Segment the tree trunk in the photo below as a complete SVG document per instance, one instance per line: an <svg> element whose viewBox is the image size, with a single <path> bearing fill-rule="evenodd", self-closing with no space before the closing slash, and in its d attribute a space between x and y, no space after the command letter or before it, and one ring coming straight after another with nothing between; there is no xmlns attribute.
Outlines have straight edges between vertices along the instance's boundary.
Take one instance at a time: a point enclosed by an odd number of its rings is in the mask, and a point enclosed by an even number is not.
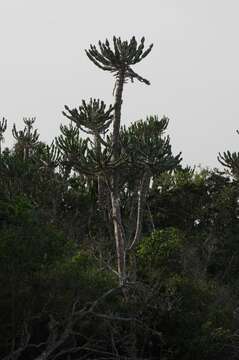
<svg viewBox="0 0 239 360"><path fill-rule="evenodd" d="M119 278L119 282L120 286L124 285L126 277L125 247L125 238L122 223L120 200L119 177L117 169L114 169L111 180L111 198L112 214L117 257L117 263ZM120 142L119 135L120 137L121 116L122 96L125 77L125 72L123 70L119 72L117 79L117 85L115 99L115 110L113 128L113 145L113 161L118 160L120 153Z"/></svg>
<svg viewBox="0 0 239 360"><path fill-rule="evenodd" d="M115 109L113 127L113 156L115 160L119 157L120 149L119 138L121 122L121 115L122 99L123 89L125 78L125 73L123 69L118 75L117 78L117 83L115 99Z"/></svg>
<svg viewBox="0 0 239 360"><path fill-rule="evenodd" d="M135 245L139 242L142 230L142 226L143 216L145 205L146 197L149 190L150 182L150 172L146 171L143 175L138 193L137 215L136 226L134 238L130 246L129 245L129 250L132 250Z"/></svg>
<svg viewBox="0 0 239 360"><path fill-rule="evenodd" d="M122 286L124 285L126 278L126 273L125 252L125 240L124 233L121 216L120 200L116 193L111 193L112 215L115 241L116 245L117 260L117 264L119 279L119 285Z"/></svg>

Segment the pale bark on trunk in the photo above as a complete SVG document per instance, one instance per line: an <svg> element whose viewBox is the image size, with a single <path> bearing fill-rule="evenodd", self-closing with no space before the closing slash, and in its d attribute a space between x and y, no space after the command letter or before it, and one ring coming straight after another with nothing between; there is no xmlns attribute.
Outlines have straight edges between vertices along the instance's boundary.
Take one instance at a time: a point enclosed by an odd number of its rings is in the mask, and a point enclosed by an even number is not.
<svg viewBox="0 0 239 360"><path fill-rule="evenodd" d="M132 242L129 247L129 250L132 250L134 246L138 243L141 235L142 229L143 215L145 206L146 198L149 189L150 181L150 174L147 170L143 175L142 179L138 193L137 213L136 228L134 238Z"/></svg>
<svg viewBox="0 0 239 360"><path fill-rule="evenodd" d="M116 246L117 260L117 265L119 280L119 285L122 286L124 285L126 278L126 272L125 251L125 240L122 222L121 215L121 213L120 200L118 196L112 192L111 195L112 211L112 215L114 230L114 234Z"/></svg>
<svg viewBox="0 0 239 360"><path fill-rule="evenodd" d="M122 221L120 201L119 176L117 169L112 173L111 186L111 198L112 214L117 257L117 265L119 278L119 282L120 286L124 285L126 277L125 247L125 239ZM117 85L115 99L115 111L113 127L113 136L112 140L113 152L113 160L115 161L119 159L120 153L120 142L119 135L120 137L121 116L122 96L125 77L125 72L121 71L118 76L117 81Z"/></svg>
<svg viewBox="0 0 239 360"><path fill-rule="evenodd" d="M119 277L119 282L120 286L125 284L127 277L126 250L126 240L122 220L120 199L119 174L116 168L113 172L111 179L111 197L112 215L117 257L117 265ZM113 153L113 161L118 160L120 156L120 135L121 117L122 97L125 78L125 73L123 69L118 75L117 82L115 100L115 113L113 127L113 135L112 139ZM141 235L142 227L143 214L146 196L149 188L150 178L150 172L146 171L143 176L138 194L136 222L136 226L134 238L128 249L130 251L139 240Z"/></svg>
<svg viewBox="0 0 239 360"><path fill-rule="evenodd" d="M113 154L114 158L118 158L120 149L119 146L119 138L121 122L121 117L122 97L124 84L125 78L125 72L121 71L118 76L117 81L116 93L115 98L115 110L113 126Z"/></svg>
<svg viewBox="0 0 239 360"><path fill-rule="evenodd" d="M97 186L98 204L98 205L100 212L103 208L102 204L104 200L103 197L103 185L101 175L98 175L97 178ZM99 158L101 153L101 144L99 139L99 135L98 137L96 133L94 136L94 144L96 151L97 158Z"/></svg>

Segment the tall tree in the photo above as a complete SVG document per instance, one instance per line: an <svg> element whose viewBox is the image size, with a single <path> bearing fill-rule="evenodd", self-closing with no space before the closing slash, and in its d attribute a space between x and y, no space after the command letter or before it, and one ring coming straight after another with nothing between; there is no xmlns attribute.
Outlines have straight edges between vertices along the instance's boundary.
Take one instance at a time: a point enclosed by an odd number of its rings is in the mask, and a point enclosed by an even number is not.
<svg viewBox="0 0 239 360"><path fill-rule="evenodd" d="M120 154L120 140L121 112L124 83L129 79L132 81L135 79L148 85L151 83L149 81L133 71L132 66L138 63L149 54L154 44L151 44L147 50L144 50L144 45L145 39L143 36L139 46L134 36L130 41L121 41L121 38L113 37L113 49L111 48L108 39L105 43L99 42L99 50L93 45L91 45L89 50L85 51L90 60L98 67L103 70L112 72L116 78L115 89L115 104L112 140L112 157L116 162L119 158ZM111 193L112 215L117 253L118 270L120 281L123 285L126 277L125 250L125 238L121 216L119 189L119 181L118 172L114 170L114 174L111 178Z"/></svg>
<svg viewBox="0 0 239 360"><path fill-rule="evenodd" d="M124 285L128 277L126 263L127 251L133 248L140 238L142 223L142 218L146 195L150 184L150 179L156 171L168 170L176 166L180 161L180 154L173 158L169 138L163 138L162 135L166 129L168 122L167 118L159 121L157 117L151 117L132 125L129 129L121 128L121 112L123 88L128 79L132 81L137 80L149 85L149 81L134 72L131 67L139 62L148 55L152 48L152 44L148 49L144 51L144 38L142 38L139 46L134 36L129 42L113 37L113 49L111 48L108 40L104 43L99 42L99 51L93 44L86 52L91 61L101 69L112 72L116 76L115 91L115 104L107 109L105 104L97 100L91 100L87 105L84 100L78 109L70 109L66 105L63 114L76 124L77 128L82 130L88 134L94 136L94 141L88 139L80 139L78 133L73 136L59 138L58 143L68 157L69 161L75 161L75 169L89 175L96 175L101 177L107 185L111 204L110 212L113 225L116 248L118 273L120 285ZM133 210L136 214L135 230L133 239L127 239L125 231L125 224L123 223L121 202L127 181L127 177L133 174L137 180L134 187L134 195L137 199L137 209L133 206ZM108 137L104 137L112 122L113 131Z"/></svg>

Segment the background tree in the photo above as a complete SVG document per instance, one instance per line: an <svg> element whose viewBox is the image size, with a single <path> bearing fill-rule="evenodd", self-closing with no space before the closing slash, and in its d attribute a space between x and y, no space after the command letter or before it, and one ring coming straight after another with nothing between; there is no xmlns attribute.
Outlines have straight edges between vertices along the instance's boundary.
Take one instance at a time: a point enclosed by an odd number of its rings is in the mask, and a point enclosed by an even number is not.
<svg viewBox="0 0 239 360"><path fill-rule="evenodd" d="M220 164L224 166L229 173L237 179L239 179L239 152L234 152L226 151L222 153L219 153L217 157L217 158ZM237 134L239 134L239 132L237 129Z"/></svg>
<svg viewBox="0 0 239 360"><path fill-rule="evenodd" d="M36 118L23 118L23 121L25 125L24 129L22 130L17 131L15 123L13 126L12 132L13 136L17 141L16 145L17 151L21 152L24 159L28 159L31 153L32 148L36 145L38 140L39 136L37 129L33 130L33 125L35 122Z"/></svg>
<svg viewBox="0 0 239 360"><path fill-rule="evenodd" d="M2 153L2 144L4 141L4 132L6 131L7 127L7 120L3 117L2 121L0 123L0 156Z"/></svg>

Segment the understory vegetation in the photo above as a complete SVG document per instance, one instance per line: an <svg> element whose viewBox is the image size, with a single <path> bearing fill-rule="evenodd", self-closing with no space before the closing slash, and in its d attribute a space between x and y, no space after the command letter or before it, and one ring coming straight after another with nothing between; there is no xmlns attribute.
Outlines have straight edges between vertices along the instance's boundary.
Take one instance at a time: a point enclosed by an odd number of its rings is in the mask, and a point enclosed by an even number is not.
<svg viewBox="0 0 239 360"><path fill-rule="evenodd" d="M148 359L171 360L239 360L239 154L228 151L217 156L224 170L186 167L181 164L182 154L173 154L167 132L168 119L151 116L125 127L121 123L121 111L124 87L129 80L149 85L149 81L131 69L152 51L152 45L144 50L144 37L138 44L134 36L129 42L114 37L112 45L107 41L91 48L85 52L94 65L115 75L114 104L108 106L99 99L83 100L78 108L71 109L66 105L63 115L69 119L69 125L60 126L61 133L49 146L41 141L34 118L24 118L22 130L14 125L12 131L15 141L13 148L3 147L5 131L9 131L5 117L0 124L0 359L7 360Z"/></svg>

